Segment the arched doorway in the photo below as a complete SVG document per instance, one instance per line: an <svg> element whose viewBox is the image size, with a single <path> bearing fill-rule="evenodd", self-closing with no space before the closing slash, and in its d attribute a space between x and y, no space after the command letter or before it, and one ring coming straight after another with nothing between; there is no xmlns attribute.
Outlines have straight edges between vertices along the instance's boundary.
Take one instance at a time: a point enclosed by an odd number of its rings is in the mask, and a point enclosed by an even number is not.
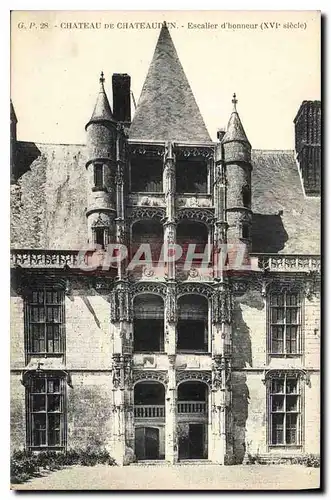
<svg viewBox="0 0 331 500"><path fill-rule="evenodd" d="M178 451L179 459L206 459L208 456L208 387L205 383L198 381L188 381L182 383L178 386L177 397L177 413Z"/></svg>
<svg viewBox="0 0 331 500"><path fill-rule="evenodd" d="M143 381L136 384L134 390L134 408L135 430L135 454L138 460L155 460L164 458L165 454L165 389L162 383L155 381Z"/></svg>

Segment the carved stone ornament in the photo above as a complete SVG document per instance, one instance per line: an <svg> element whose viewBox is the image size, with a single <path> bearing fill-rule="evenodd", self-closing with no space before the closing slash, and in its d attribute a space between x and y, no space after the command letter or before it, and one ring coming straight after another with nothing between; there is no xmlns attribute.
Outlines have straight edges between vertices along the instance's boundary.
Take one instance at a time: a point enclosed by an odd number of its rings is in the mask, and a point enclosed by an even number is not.
<svg viewBox="0 0 331 500"><path fill-rule="evenodd" d="M198 283L181 283L177 284L177 293L178 297L182 295L189 294L195 294L202 295L208 298L212 298L212 297L214 293L214 289L210 286L206 284Z"/></svg>
<svg viewBox="0 0 331 500"><path fill-rule="evenodd" d="M111 319L113 322L124 321L130 322L132 318L131 303L131 297L130 288L128 283L124 282L112 289L110 305L111 305Z"/></svg>
<svg viewBox="0 0 331 500"><path fill-rule="evenodd" d="M232 278L231 283L231 290L233 294L239 296L245 294L249 288L249 284L247 281L241 280L233 280Z"/></svg>
<svg viewBox="0 0 331 500"><path fill-rule="evenodd" d="M165 298L166 297L167 289L165 285L166 284L161 283L151 282L138 282L133 285L131 289L132 297L133 297L139 294L145 293L149 293L153 294L154 293L160 295Z"/></svg>
<svg viewBox="0 0 331 500"><path fill-rule="evenodd" d="M232 318L233 305L232 300L232 296L230 291L228 287L223 287L220 289L215 291L213 296L212 307L212 319L213 323L222 323L231 324Z"/></svg>
<svg viewBox="0 0 331 500"><path fill-rule="evenodd" d="M210 371L200 371L182 370L177 370L176 375L176 381L177 385L183 382L188 381L198 381L205 382L211 389L212 381L212 375Z"/></svg>
<svg viewBox="0 0 331 500"><path fill-rule="evenodd" d="M153 370L133 370L133 383L135 384L141 381L151 380L152 381L157 381L167 386L168 382L168 378L167 371Z"/></svg>
<svg viewBox="0 0 331 500"><path fill-rule="evenodd" d="M141 207L135 207L132 211L130 215L130 219L133 221L137 221L143 219L154 219L162 221L165 217L165 209L160 207L143 207L139 206Z"/></svg>
<svg viewBox="0 0 331 500"><path fill-rule="evenodd" d="M164 146L158 145L154 145L140 144L142 145L134 144L130 144L129 148L131 156L132 155L142 156L155 157L160 157L160 158L164 156L165 150Z"/></svg>
<svg viewBox="0 0 331 500"><path fill-rule="evenodd" d="M201 157L207 160L213 159L214 157L214 147L199 147L181 146L177 148L176 149L176 155L179 157L187 158L192 157Z"/></svg>
<svg viewBox="0 0 331 500"><path fill-rule="evenodd" d="M132 372L132 355L122 355L117 353L112 356L113 361L112 366L112 378L113 388L122 390L126 387L127 388L131 388L133 383Z"/></svg>
<svg viewBox="0 0 331 500"><path fill-rule="evenodd" d="M265 370L264 372L262 381L264 384L269 380L280 378L283 378L285 374L287 377L296 378L303 380L308 386L310 383L310 377L309 372L303 369L297 368L299 369L275 369Z"/></svg>
<svg viewBox="0 0 331 500"><path fill-rule="evenodd" d="M166 317L168 322L171 323L175 323L177 319L176 308L177 303L176 292L176 285L174 284L169 284L167 288L166 301Z"/></svg>
<svg viewBox="0 0 331 500"><path fill-rule="evenodd" d="M39 378L54 377L61 378L66 381L67 385L72 389L72 381L70 373L68 371L59 369L44 369L40 366L43 364L39 362L37 368L29 370L22 371L20 380L22 385L26 387L29 383L31 379Z"/></svg>
<svg viewBox="0 0 331 500"><path fill-rule="evenodd" d="M178 209L177 218L179 220L190 220L204 222L209 225L210 225L214 222L214 218L215 218L213 210L212 210L205 208L183 208L179 210Z"/></svg>
<svg viewBox="0 0 331 500"><path fill-rule="evenodd" d="M109 225L109 219L107 218L102 217L102 214L99 214L98 218L91 224L91 227L94 228L100 227L101 228L108 227Z"/></svg>

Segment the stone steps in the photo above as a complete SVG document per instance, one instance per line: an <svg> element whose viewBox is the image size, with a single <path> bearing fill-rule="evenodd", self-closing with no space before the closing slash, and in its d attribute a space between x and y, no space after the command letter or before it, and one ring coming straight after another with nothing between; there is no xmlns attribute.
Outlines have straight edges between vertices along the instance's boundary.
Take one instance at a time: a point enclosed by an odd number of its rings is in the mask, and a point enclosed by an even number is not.
<svg viewBox="0 0 331 500"><path fill-rule="evenodd" d="M168 462L164 460L140 460L140 461L133 463L130 464L130 466L168 466L172 465ZM210 460L206 459L187 459L185 460L181 460L175 464L176 466L191 465L211 465L213 464Z"/></svg>

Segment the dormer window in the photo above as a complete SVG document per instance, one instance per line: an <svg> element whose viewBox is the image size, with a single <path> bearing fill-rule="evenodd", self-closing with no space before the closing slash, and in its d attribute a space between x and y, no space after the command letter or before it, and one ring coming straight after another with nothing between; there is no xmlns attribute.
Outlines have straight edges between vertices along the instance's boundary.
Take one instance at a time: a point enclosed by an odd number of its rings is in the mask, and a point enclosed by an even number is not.
<svg viewBox="0 0 331 500"><path fill-rule="evenodd" d="M102 190L104 187L104 174L103 167L104 167L102 163L96 163L94 166L94 185L95 189L100 190Z"/></svg>

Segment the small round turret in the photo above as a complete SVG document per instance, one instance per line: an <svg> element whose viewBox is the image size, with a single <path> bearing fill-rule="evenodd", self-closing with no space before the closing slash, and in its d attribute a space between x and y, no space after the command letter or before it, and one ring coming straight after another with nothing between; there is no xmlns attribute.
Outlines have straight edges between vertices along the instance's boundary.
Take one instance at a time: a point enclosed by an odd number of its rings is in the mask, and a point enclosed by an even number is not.
<svg viewBox="0 0 331 500"><path fill-rule="evenodd" d="M239 116L236 105L238 101L235 93L232 100L233 108L226 132L222 139L223 158L226 170L227 192L227 218L228 226L227 239L228 243L241 243L245 245L248 253L251 249L251 226L252 222L251 199L251 146L248 140Z"/></svg>
<svg viewBox="0 0 331 500"><path fill-rule="evenodd" d="M95 107L91 118L86 126L87 136L88 158L86 165L88 180L88 207L86 213L88 224L88 240L90 244L105 247L110 243L114 241L115 235L116 199L116 189L115 180L117 161L116 145L118 132L117 129L117 124L114 119L104 87L104 75L101 71L100 81L100 88Z"/></svg>

